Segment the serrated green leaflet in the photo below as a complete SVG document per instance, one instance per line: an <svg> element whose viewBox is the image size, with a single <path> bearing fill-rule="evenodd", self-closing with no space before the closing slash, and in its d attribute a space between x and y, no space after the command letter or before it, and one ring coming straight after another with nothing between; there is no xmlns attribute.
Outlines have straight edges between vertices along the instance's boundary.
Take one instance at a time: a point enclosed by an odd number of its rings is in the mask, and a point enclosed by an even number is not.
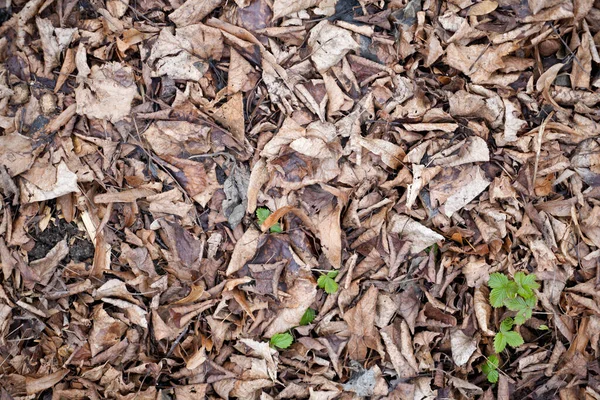
<svg viewBox="0 0 600 400"><path fill-rule="evenodd" d="M499 332L495 335L494 340L494 350L497 354L498 353L502 352L506 347L507 342L505 334L505 332Z"/></svg>
<svg viewBox="0 0 600 400"><path fill-rule="evenodd" d="M301 319L299 324L302 326L308 325L314 321L316 315L316 311L312 308L308 308L303 315Z"/></svg>
<svg viewBox="0 0 600 400"><path fill-rule="evenodd" d="M287 348L292 344L293 340L293 336L289 333L285 332L287 333L279 333L272 336L270 340L270 344L272 347L276 347L281 349L285 349Z"/></svg>
<svg viewBox="0 0 600 400"><path fill-rule="evenodd" d="M518 332L514 331L509 331L511 332L506 332L504 333L505 339L507 344L514 348L521 346L524 342L523 338L522 337Z"/></svg>
<svg viewBox="0 0 600 400"><path fill-rule="evenodd" d="M514 320L512 318L508 317L501 322L500 328L501 332L506 332L511 330L514 324Z"/></svg>
<svg viewBox="0 0 600 400"><path fill-rule="evenodd" d="M336 278L339 273L339 271L337 270L332 270L327 273L327 276L333 279Z"/></svg>
<svg viewBox="0 0 600 400"><path fill-rule="evenodd" d="M499 358L495 355L490 355L488 358L488 362L496 368L498 367L500 362Z"/></svg>
<svg viewBox="0 0 600 400"><path fill-rule="evenodd" d="M497 356L495 355L490 355L486 361L482 366L482 372L487 375L492 371L496 370L498 368L499 364L499 360Z"/></svg>
<svg viewBox="0 0 600 400"><path fill-rule="evenodd" d="M492 370L487 374L487 378L490 383L495 383L498 381L499 377L499 372L496 370Z"/></svg>
<svg viewBox="0 0 600 400"><path fill-rule="evenodd" d="M515 297L517 298L505 299L504 304L509 310L514 311L518 311L526 307L527 307L527 305L524 299L520 297Z"/></svg>
<svg viewBox="0 0 600 400"><path fill-rule="evenodd" d="M256 214L258 222L258 223L262 225L267 218L271 215L271 211L269 209L262 207L256 209ZM280 233L283 231L280 224L278 223L277 223L270 227L270 232L275 233Z"/></svg>
<svg viewBox="0 0 600 400"><path fill-rule="evenodd" d="M323 288L327 294L333 294L337 292L338 288L338 284L333 279L338 275L339 271L335 270L327 272L327 275L321 275L318 279L317 283L319 288Z"/></svg>
<svg viewBox="0 0 600 400"><path fill-rule="evenodd" d="M264 221L268 218L271 213L271 212L269 209L262 207L256 209L256 216L259 223L260 224L264 223Z"/></svg>
<svg viewBox="0 0 600 400"><path fill-rule="evenodd" d="M501 273L495 273L491 274L488 282L488 286L491 288L499 288L506 287L506 286L509 282L509 278L505 275Z"/></svg>

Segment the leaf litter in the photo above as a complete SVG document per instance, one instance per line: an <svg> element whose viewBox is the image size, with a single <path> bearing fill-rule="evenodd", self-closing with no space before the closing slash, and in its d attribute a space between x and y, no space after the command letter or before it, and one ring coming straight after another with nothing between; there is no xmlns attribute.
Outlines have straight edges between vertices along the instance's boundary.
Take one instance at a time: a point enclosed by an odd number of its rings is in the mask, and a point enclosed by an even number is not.
<svg viewBox="0 0 600 400"><path fill-rule="evenodd" d="M600 398L600 307L599 303L600 207L600 3L591 1L493 1L352 0L68 1L15 0L0 4L0 190L0 382L1 399L196 399L343 399ZM527 276L538 279L519 298L506 285Z"/></svg>

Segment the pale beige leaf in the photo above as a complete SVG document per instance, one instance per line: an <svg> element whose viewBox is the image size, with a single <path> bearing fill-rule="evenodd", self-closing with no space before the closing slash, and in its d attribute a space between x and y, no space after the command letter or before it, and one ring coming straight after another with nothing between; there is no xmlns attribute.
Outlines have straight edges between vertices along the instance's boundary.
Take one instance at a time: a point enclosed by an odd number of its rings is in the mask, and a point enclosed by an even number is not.
<svg viewBox="0 0 600 400"><path fill-rule="evenodd" d="M263 185L269 181L269 175L267 169L266 162L264 158L260 158L254 165L251 172L248 186L247 199L247 207L246 211L251 214L255 212L257 206L257 202L258 196Z"/></svg>
<svg viewBox="0 0 600 400"><path fill-rule="evenodd" d="M27 394L32 395L53 387L66 377L70 371L66 369L62 369L50 374L37 378L33 378L27 377L25 382Z"/></svg>
<svg viewBox="0 0 600 400"><path fill-rule="evenodd" d="M246 92L253 89L257 82L258 75L253 66L233 48L230 49L231 52L227 86L229 95L239 92Z"/></svg>
<svg viewBox="0 0 600 400"><path fill-rule="evenodd" d="M81 84L75 91L77 106L77 113L80 115L85 115L91 118L107 120L115 123L130 115L132 101L138 96L138 92L132 68L128 66L124 66L116 62L112 62L99 66L95 65L92 67L90 77L86 80L87 88Z"/></svg>
<svg viewBox="0 0 600 400"><path fill-rule="evenodd" d="M69 170L65 162L61 161L56 167L50 166L49 171L52 176L51 180L45 182L45 189L25 179L20 180L21 203L28 203L53 199L69 193L79 192L77 181L77 175Z"/></svg>
<svg viewBox="0 0 600 400"><path fill-rule="evenodd" d="M411 252L415 254L438 242L444 240L444 237L407 216L395 214L391 219L389 225L389 231L400 235L400 237L411 242Z"/></svg>
<svg viewBox="0 0 600 400"><path fill-rule="evenodd" d="M554 81L557 75L560 70L565 64L557 63L544 72L538 79L536 83L536 88L539 93L545 90L548 90Z"/></svg>
<svg viewBox="0 0 600 400"><path fill-rule="evenodd" d="M480 16L488 14L492 12L498 8L498 2L491 0L485 0L474 4L469 10L468 14L471 16Z"/></svg>
<svg viewBox="0 0 600 400"><path fill-rule="evenodd" d="M308 40L308 44L312 50L311 57L318 71L326 71L333 66L340 62L348 52L358 50L359 46L354 40L350 32L344 29L331 24L328 20L323 20L312 29Z"/></svg>
<svg viewBox="0 0 600 400"><path fill-rule="evenodd" d="M232 96L224 105L214 111L213 117L229 129L233 135L233 136L240 144L244 143L245 134L243 94L238 92Z"/></svg>
<svg viewBox="0 0 600 400"><path fill-rule="evenodd" d="M464 180L460 180L458 185L453 188L452 193L448 198L442 207L445 215L449 217L468 204L489 186L490 183L485 176L485 174L478 166L473 166L467 170L463 175Z"/></svg>
<svg viewBox="0 0 600 400"><path fill-rule="evenodd" d="M118 202L128 203L133 202L139 199L156 194L157 193L153 191L148 189L131 189L123 191L114 193L107 193L96 195L94 198L94 202L98 204L107 203L120 203Z"/></svg>
<svg viewBox="0 0 600 400"><path fill-rule="evenodd" d="M292 13L307 9L315 6L320 2L317 0L275 0L273 3L273 18L274 20L288 15Z"/></svg>
<svg viewBox="0 0 600 400"><path fill-rule="evenodd" d="M226 273L227 277L228 276L240 270L255 254L258 244L258 240L260 236L260 232L251 226L237 242L234 249Z"/></svg>
<svg viewBox="0 0 600 400"><path fill-rule="evenodd" d="M485 286L481 286L475 289L474 300L474 306L475 316L480 329L482 330L485 335L494 337L495 333L489 329L489 322L491 315L492 309L490 304L488 300L489 292Z"/></svg>
<svg viewBox="0 0 600 400"><path fill-rule="evenodd" d="M205 0L200 2L193 0L188 0L169 15L169 19L175 23L179 27L188 25L199 22L221 4L222 0Z"/></svg>
<svg viewBox="0 0 600 400"><path fill-rule="evenodd" d="M371 152L381 157L382 161L391 168L396 169L400 167L405 156L404 150L400 147L386 140L378 139L365 138L359 135L353 135L352 140L356 141L358 145L362 146Z"/></svg>
<svg viewBox="0 0 600 400"><path fill-rule="evenodd" d="M342 234L340 220L342 206L338 201L335 205L330 204L324 208L319 212L317 226L319 233L319 237L321 241L322 249L333 268L338 269L341 267L342 247Z"/></svg>
<svg viewBox="0 0 600 400"><path fill-rule="evenodd" d="M477 341L474 337L465 335L465 333L461 330L456 330L451 333L451 344L452 356L454 361L457 366L462 366L466 364L472 355L477 349Z"/></svg>

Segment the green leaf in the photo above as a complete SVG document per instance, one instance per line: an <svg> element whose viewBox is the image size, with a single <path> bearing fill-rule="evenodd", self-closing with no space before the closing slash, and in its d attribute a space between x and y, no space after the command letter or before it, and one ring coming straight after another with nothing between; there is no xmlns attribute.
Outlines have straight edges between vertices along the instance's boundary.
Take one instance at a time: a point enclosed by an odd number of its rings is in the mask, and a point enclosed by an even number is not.
<svg viewBox="0 0 600 400"><path fill-rule="evenodd" d="M490 383L495 383L497 382L499 378L499 374L498 370L492 370L487 374L487 378Z"/></svg>
<svg viewBox="0 0 600 400"><path fill-rule="evenodd" d="M536 306L537 302L537 298L534 294L533 296L529 298L525 298L525 301L528 307L532 309Z"/></svg>
<svg viewBox="0 0 600 400"><path fill-rule="evenodd" d="M281 349L285 349L287 348L292 344L293 340L293 336L289 333L285 332L286 333L279 333L272 336L270 340L270 344L272 347L276 347Z"/></svg>
<svg viewBox="0 0 600 400"><path fill-rule="evenodd" d="M514 319L515 323L515 324L520 325L524 324L527 319L524 314L523 311L523 309L516 314Z"/></svg>
<svg viewBox="0 0 600 400"><path fill-rule="evenodd" d="M507 340L504 332L499 332L495 335L494 340L494 349L496 353L500 353L501 352L505 349L507 344Z"/></svg>
<svg viewBox="0 0 600 400"><path fill-rule="evenodd" d="M331 294L332 294L336 293L338 289L338 284L329 275L321 275L318 279L317 284L318 282L318 287L324 289L326 293ZM336 274L337 276L337 270L336 272L335 270Z"/></svg>
<svg viewBox="0 0 600 400"><path fill-rule="evenodd" d="M495 288L491 290L489 298L490 298L490 302L493 307L496 308L502 307L504 304L505 299L508 297L507 292L504 288Z"/></svg>
<svg viewBox="0 0 600 400"><path fill-rule="evenodd" d="M495 273L491 274L488 282L488 286L491 288L506 288L509 282L509 278L505 275L501 273Z"/></svg>
<svg viewBox="0 0 600 400"><path fill-rule="evenodd" d="M544 330L542 331L549 330L549 327L547 325L543 324L544 325L541 325L537 328L540 330Z"/></svg>
<svg viewBox="0 0 600 400"><path fill-rule="evenodd" d="M519 311L525 308L527 308L527 305L525 301L522 297L518 297L514 298L509 298L504 300L504 304L509 310L514 311Z"/></svg>
<svg viewBox="0 0 600 400"><path fill-rule="evenodd" d="M501 332L507 332L511 330L514 324L514 320L512 318L508 317L501 322L500 329Z"/></svg>
<svg viewBox="0 0 600 400"><path fill-rule="evenodd" d="M494 370L498 368L499 364L499 360L497 356L495 355L490 355L486 361L482 366L482 372L487 375L489 372Z"/></svg>
<svg viewBox="0 0 600 400"><path fill-rule="evenodd" d="M280 224L279 223L275 223L270 229L271 232L274 233L281 233L283 231Z"/></svg>
<svg viewBox="0 0 600 400"><path fill-rule="evenodd" d="M333 279L336 278L339 273L339 270L332 270L327 273L327 276Z"/></svg>
<svg viewBox="0 0 600 400"><path fill-rule="evenodd" d="M316 312L313 308L308 308L305 312L301 319L299 325L304 326L308 325L312 323L316 316Z"/></svg>
<svg viewBox="0 0 600 400"><path fill-rule="evenodd" d="M522 337L518 332L514 331L509 331L511 332L504 332L504 336L507 344L514 348L518 347L524 343L524 341Z"/></svg>
<svg viewBox="0 0 600 400"><path fill-rule="evenodd" d="M494 369L488 364L490 363L486 362L480 367L482 368L482 372L486 375L487 375Z"/></svg>
<svg viewBox="0 0 600 400"><path fill-rule="evenodd" d="M268 218L271 213L271 212L269 209L262 207L256 209L256 216L258 220L259 224L261 224Z"/></svg>
<svg viewBox="0 0 600 400"><path fill-rule="evenodd" d="M498 367L500 362L499 358L495 355L490 355L488 358L487 363L496 368Z"/></svg>
<svg viewBox="0 0 600 400"><path fill-rule="evenodd" d="M537 289L541 286L536 282L536 278L535 274L530 274L528 275L521 271L514 274L514 280L518 286L518 294L525 298L529 298L534 296L533 289Z"/></svg>

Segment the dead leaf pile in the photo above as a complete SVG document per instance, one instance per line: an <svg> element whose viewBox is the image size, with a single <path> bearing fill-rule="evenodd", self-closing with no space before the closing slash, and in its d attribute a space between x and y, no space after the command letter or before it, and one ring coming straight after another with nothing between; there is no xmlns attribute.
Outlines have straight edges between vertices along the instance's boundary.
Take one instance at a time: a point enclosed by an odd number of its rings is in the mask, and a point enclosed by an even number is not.
<svg viewBox="0 0 600 400"><path fill-rule="evenodd" d="M495 1L348 0L66 1L17 0L0 5L0 190L0 399L345 399L600 398L600 69L600 2L563 0ZM500 353L498 385L489 384L481 371L506 312L490 307L487 283L491 272L516 273L535 273L541 283L532 319L518 328L526 344ZM293 341L281 346L281 336Z"/></svg>

